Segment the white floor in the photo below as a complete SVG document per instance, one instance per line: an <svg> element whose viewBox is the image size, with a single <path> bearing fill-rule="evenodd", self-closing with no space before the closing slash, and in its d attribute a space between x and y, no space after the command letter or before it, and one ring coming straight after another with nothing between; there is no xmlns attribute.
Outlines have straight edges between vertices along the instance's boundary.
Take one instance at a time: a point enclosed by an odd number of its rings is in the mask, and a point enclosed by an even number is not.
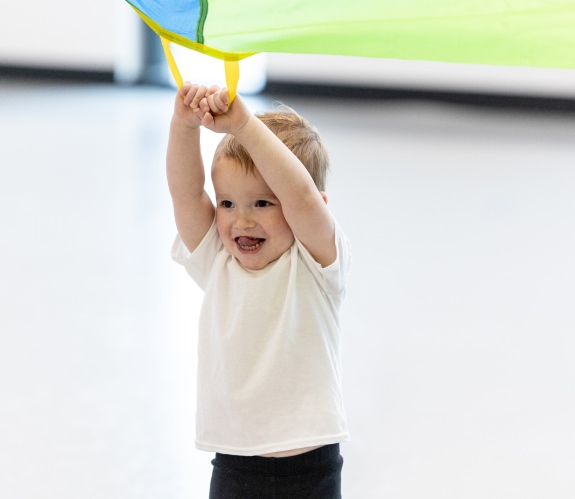
<svg viewBox="0 0 575 499"><path fill-rule="evenodd" d="M345 101L285 97L285 101L317 124L333 154L333 170L328 190L331 207L353 242L355 262L343 318L345 333L345 393L353 441L344 445L344 497L351 499L574 499L575 483L575 115L479 109L421 102ZM163 163L173 94L170 90L0 81L0 496L4 499L178 499L207 497L211 456L193 449L195 329L201 294L168 255L174 231ZM271 98L251 98L253 109L270 107ZM217 138L205 134L207 157Z"/></svg>

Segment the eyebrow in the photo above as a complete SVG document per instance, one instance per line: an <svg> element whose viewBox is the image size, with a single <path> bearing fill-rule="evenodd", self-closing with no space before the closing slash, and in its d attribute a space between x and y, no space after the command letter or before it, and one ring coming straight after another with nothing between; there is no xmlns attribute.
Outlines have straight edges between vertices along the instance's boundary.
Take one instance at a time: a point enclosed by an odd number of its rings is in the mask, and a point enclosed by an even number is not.
<svg viewBox="0 0 575 499"><path fill-rule="evenodd" d="M276 195L271 191L267 192L269 193L256 193L255 196L257 198L271 198L278 199Z"/></svg>
<svg viewBox="0 0 575 499"><path fill-rule="evenodd" d="M279 201L279 200L275 194L271 191L270 191L266 193L261 192L259 193L254 193L253 198L257 200L258 199L275 199ZM215 193L217 199L224 199L233 198L235 194L225 193L219 193Z"/></svg>

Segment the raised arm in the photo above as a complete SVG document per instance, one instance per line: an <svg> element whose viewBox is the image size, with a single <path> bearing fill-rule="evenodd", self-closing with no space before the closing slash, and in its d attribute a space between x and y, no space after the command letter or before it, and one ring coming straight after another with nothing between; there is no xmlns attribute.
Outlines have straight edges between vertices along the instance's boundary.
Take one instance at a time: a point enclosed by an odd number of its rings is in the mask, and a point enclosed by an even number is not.
<svg viewBox="0 0 575 499"><path fill-rule="evenodd" d="M335 231L333 218L326 205L327 198L317 188L310 174L299 160L262 121L250 113L239 95L226 112L220 115L204 115L202 124L216 131L233 134L249 153L262 177L280 201L285 219L294 233L318 263L325 267L334 262L336 258ZM207 110L206 100L212 106L211 101L219 99L227 103L225 96L220 98L218 92L206 98L202 104Z"/></svg>
<svg viewBox="0 0 575 499"><path fill-rule="evenodd" d="M190 252L198 246L213 222L215 210L212 202L204 188L205 182L205 176L200 144L200 126L204 112L199 109L198 102L212 90L187 83L177 92L170 128L166 162L168 184L173 203L175 220L179 235Z"/></svg>

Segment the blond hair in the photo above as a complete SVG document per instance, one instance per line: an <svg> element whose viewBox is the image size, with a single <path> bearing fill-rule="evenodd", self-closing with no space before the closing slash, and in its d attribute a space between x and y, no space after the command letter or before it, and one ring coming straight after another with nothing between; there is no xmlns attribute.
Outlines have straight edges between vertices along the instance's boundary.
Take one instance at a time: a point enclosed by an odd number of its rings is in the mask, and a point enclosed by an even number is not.
<svg viewBox="0 0 575 499"><path fill-rule="evenodd" d="M320 192L325 190L326 179L329 168L329 157L317 129L309 122L287 106L282 106L275 110L256 114L257 117L285 144L307 169ZM221 156L238 161L249 174L256 168L252 159L244 148L233 136L228 134L220 142L215 153L215 157Z"/></svg>

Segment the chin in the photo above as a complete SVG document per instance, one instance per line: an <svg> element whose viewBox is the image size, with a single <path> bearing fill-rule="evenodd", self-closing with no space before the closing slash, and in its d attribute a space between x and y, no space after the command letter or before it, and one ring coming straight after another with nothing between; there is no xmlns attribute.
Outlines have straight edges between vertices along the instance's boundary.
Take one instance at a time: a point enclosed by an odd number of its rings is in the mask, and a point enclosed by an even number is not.
<svg viewBox="0 0 575 499"><path fill-rule="evenodd" d="M240 258L237 258L237 259L243 268L250 270L261 270L271 263L273 262L250 262Z"/></svg>

